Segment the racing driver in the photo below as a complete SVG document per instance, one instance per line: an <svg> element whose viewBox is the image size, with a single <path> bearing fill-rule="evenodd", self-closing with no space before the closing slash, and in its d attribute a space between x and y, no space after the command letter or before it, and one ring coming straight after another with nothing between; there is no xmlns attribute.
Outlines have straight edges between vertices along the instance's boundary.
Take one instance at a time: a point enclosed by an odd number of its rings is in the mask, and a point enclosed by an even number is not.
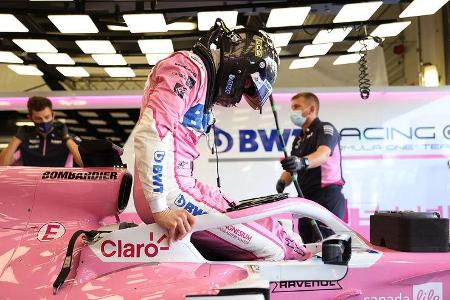
<svg viewBox="0 0 450 300"><path fill-rule="evenodd" d="M195 222L194 216L212 212L225 212L231 202L221 194L218 188L212 188L196 180L193 176L193 162L199 155L196 146L200 137L207 134L214 120L211 110L215 104L227 107L235 106L243 97L253 109L261 109L271 93L276 77L279 64L279 59L271 39L265 32L242 27L230 31L219 18L215 24L194 46L193 51L179 51L160 61L155 65L147 80L142 102L139 121L135 129L135 173L134 196L137 212L145 223L155 222L168 230L169 245L175 240L183 238L192 228ZM196 232L192 236L192 241L201 249L205 249L211 253L218 253L228 259L262 260L307 259L312 255L296 238L286 232L276 218L268 217L259 221Z"/></svg>

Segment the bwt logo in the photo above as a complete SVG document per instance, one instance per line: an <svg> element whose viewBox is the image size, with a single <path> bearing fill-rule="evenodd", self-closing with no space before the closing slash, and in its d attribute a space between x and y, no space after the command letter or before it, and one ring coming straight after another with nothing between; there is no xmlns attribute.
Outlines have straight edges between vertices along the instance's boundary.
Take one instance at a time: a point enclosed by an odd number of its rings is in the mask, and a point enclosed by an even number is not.
<svg viewBox="0 0 450 300"><path fill-rule="evenodd" d="M183 195L179 195L174 201L175 205L181 208L183 208L194 216L201 215L209 213L200 208L196 205L192 203L187 201Z"/></svg>
<svg viewBox="0 0 450 300"><path fill-rule="evenodd" d="M227 83L225 88L225 92L226 94L230 94L234 83L235 75L231 74L228 77Z"/></svg>
<svg viewBox="0 0 450 300"><path fill-rule="evenodd" d="M145 256L150 258L154 257L158 255L159 251L164 251L169 250L169 246L159 246L167 237L164 233L155 243L154 240L154 236L153 232L150 232L149 237L149 243L137 243L139 244L128 243L121 240L113 241L115 240L104 240L101 245L101 252L104 257L111 257L115 256L118 257L137 258Z"/></svg>
<svg viewBox="0 0 450 300"><path fill-rule="evenodd" d="M152 170L153 174L152 180L153 178L153 184L154 186L153 191L159 193L163 193L164 189L162 178L163 165L162 165L165 155L165 151L155 151L153 157L153 166Z"/></svg>
<svg viewBox="0 0 450 300"><path fill-rule="evenodd" d="M262 147L265 152L270 152L274 151L274 146L276 146L276 151L282 151L282 146L275 129L268 130L262 129L257 130L247 129L239 130L239 152L255 152ZM233 137L227 132L216 127L215 134L216 143L220 153L227 152L231 150L234 144ZM300 134L300 129L284 129L282 132L282 137L285 143L288 144L289 138L297 136Z"/></svg>

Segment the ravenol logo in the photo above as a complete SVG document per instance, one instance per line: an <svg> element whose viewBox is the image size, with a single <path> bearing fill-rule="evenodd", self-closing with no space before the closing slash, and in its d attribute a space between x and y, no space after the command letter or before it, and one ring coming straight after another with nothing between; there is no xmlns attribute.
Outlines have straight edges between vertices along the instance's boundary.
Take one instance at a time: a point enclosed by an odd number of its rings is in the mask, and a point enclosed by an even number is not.
<svg viewBox="0 0 450 300"><path fill-rule="evenodd" d="M209 213L200 208L196 205L192 203L187 201L181 193L175 200L174 203L177 206L181 208L183 208L194 216L201 215Z"/></svg>
<svg viewBox="0 0 450 300"><path fill-rule="evenodd" d="M153 174L152 180L153 178L153 184L154 186L153 191L159 193L163 193L164 189L162 178L163 165L162 164L165 156L165 152L163 151L155 151L153 157L153 166L152 170Z"/></svg>

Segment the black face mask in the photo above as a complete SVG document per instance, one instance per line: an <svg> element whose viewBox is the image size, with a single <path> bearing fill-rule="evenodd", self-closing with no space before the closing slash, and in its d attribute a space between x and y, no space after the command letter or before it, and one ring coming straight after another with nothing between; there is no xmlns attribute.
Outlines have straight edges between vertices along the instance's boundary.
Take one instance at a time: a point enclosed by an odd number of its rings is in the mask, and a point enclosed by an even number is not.
<svg viewBox="0 0 450 300"><path fill-rule="evenodd" d="M52 121L48 121L50 122L35 123L37 122L34 123L38 131L42 133L46 134L50 132L52 128Z"/></svg>

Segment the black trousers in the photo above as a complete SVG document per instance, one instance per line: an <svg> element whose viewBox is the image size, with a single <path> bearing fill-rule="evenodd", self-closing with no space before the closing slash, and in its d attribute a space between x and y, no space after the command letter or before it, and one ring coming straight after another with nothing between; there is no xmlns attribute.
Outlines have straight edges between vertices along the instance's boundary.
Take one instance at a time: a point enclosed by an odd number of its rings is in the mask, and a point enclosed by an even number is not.
<svg viewBox="0 0 450 300"><path fill-rule="evenodd" d="M316 191L312 192L305 191L304 194L305 198L313 201L321 205L330 211L335 215L343 220L345 212L345 198L342 192L342 186L331 185ZM317 225L313 223L311 219L307 218L301 218L299 221L299 232L304 242L309 243L320 241L320 236L317 231L319 230L323 238L325 238L335 233L327 227L322 222L317 222Z"/></svg>

